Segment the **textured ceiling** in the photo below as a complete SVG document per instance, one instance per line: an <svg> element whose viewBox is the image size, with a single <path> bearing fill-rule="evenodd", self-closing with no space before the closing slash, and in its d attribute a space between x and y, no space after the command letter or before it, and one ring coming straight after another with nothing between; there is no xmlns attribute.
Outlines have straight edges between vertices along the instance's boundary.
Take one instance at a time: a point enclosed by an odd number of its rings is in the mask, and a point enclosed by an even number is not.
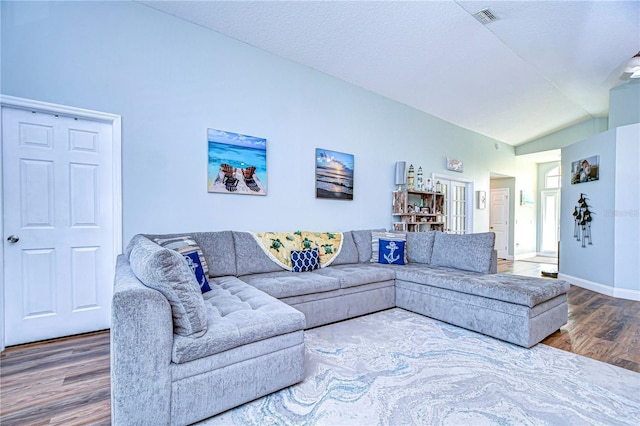
<svg viewBox="0 0 640 426"><path fill-rule="evenodd" d="M590 118L608 116L609 89L626 82L627 77L620 74L628 59L640 50L640 0L629 1L261 1L140 1L146 5L221 33L413 107L460 126L513 145L517 145ZM471 14L487 7L500 19L485 25L477 21Z"/></svg>

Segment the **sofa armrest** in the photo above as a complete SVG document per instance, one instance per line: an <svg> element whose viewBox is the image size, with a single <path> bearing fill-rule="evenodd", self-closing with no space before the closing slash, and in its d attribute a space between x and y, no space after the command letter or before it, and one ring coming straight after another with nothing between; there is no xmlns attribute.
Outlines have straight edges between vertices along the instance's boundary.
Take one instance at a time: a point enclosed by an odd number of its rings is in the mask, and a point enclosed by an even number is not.
<svg viewBox="0 0 640 426"><path fill-rule="evenodd" d="M117 260L112 307L111 340L111 403L112 425L131 424L168 424L170 419L171 381L170 366L173 341L173 322L169 302L161 293L142 284L131 270L128 260L121 254Z"/></svg>
<svg viewBox="0 0 640 426"><path fill-rule="evenodd" d="M489 273L492 274L496 274L497 272L498 261L497 254L497 250L493 249L495 250L492 250L492 254L490 268Z"/></svg>

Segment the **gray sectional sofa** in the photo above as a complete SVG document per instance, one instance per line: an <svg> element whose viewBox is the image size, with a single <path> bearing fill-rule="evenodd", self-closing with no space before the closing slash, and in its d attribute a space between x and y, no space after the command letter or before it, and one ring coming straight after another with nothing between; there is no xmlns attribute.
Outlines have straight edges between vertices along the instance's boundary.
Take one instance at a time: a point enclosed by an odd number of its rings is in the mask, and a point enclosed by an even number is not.
<svg viewBox="0 0 640 426"><path fill-rule="evenodd" d="M450 235L436 232L406 234L407 265L385 265L372 262L372 230L342 232L341 250L330 266L309 272L290 272L273 262L250 233L230 231L163 235L136 235L118 260L112 308L111 356L112 421L114 425L136 424L187 424L195 422L301 381L304 377L304 329L326 324L394 307L399 307L526 347L533 346L566 323L568 282L497 274L493 234ZM182 255L155 243L153 239L190 236L199 246L208 266L210 291L203 293Z"/></svg>

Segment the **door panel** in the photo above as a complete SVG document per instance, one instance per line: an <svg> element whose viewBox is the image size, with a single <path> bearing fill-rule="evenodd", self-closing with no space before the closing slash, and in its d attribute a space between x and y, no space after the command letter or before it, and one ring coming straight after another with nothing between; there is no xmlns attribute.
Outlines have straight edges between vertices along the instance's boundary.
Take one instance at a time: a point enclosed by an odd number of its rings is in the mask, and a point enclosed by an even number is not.
<svg viewBox="0 0 640 426"><path fill-rule="evenodd" d="M508 254L509 228L509 188L500 188L490 190L490 230L495 233L495 247L499 258L507 258Z"/></svg>
<svg viewBox="0 0 640 426"><path fill-rule="evenodd" d="M111 124L19 109L2 107L4 260L5 344L10 345L109 328L112 276L114 268L113 161ZM15 244L7 240L10 234L20 238Z"/></svg>

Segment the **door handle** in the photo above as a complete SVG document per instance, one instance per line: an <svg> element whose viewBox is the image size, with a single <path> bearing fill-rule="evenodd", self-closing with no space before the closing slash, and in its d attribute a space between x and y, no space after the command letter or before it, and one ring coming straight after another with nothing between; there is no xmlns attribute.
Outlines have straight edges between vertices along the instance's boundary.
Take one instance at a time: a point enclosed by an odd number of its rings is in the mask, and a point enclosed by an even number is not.
<svg viewBox="0 0 640 426"><path fill-rule="evenodd" d="M10 235L7 239L9 242L14 244L18 242L19 241L19 237L15 235Z"/></svg>

